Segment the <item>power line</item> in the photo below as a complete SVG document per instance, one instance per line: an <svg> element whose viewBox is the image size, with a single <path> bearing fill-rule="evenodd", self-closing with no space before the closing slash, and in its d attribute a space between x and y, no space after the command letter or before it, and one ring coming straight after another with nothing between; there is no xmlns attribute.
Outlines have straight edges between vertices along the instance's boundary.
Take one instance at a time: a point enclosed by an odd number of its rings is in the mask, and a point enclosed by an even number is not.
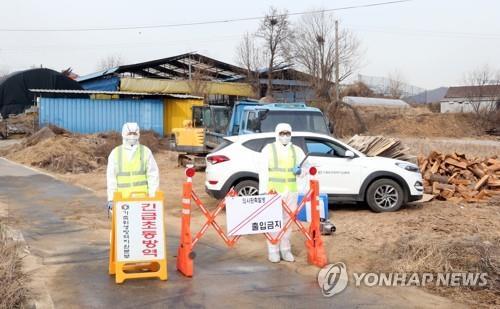
<svg viewBox="0 0 500 309"><path fill-rule="evenodd" d="M41 29L27 28L21 29L6 28L0 29L0 32L77 32L100 31L134 30L148 29L167 28L191 26L227 23L256 20L261 20L265 18L265 16L261 16L257 17L253 17L239 18L220 20L198 22L156 25L133 26L111 27L89 28L56 29L56 28ZM349 6L335 8L322 10L311 11L291 13L286 15L291 16L320 13L346 10L381 6L414 1L412 0L399 0L395 1L391 1Z"/></svg>

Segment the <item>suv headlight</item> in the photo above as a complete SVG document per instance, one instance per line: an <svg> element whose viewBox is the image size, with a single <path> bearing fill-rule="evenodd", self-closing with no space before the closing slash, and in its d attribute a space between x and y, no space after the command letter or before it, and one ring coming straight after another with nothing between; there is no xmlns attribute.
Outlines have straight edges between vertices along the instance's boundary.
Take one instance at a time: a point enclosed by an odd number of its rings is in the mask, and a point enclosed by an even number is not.
<svg viewBox="0 0 500 309"><path fill-rule="evenodd" d="M398 165L397 166L411 172L419 172L419 168L416 165L409 163L398 162L394 164Z"/></svg>

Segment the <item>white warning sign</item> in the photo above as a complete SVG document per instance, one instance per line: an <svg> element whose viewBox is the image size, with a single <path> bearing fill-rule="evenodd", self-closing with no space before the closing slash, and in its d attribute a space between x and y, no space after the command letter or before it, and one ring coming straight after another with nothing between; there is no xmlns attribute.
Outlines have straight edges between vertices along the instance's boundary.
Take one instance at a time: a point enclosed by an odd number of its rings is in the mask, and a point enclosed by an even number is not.
<svg viewBox="0 0 500 309"><path fill-rule="evenodd" d="M259 195L257 196L231 197L226 197L226 209L227 231L228 236L255 234L273 232L279 232L283 226L283 222L282 199L280 195Z"/></svg>

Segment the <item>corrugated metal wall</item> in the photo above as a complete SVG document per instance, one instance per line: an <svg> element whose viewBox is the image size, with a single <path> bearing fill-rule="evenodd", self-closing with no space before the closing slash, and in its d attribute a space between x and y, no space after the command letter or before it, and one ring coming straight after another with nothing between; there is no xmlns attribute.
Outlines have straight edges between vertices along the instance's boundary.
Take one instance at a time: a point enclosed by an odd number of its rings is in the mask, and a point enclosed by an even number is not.
<svg viewBox="0 0 500 309"><path fill-rule="evenodd" d="M121 132L122 125L126 122L137 122L142 130L152 130L163 136L163 101L160 99L145 99L139 100L127 99L105 100L80 99L62 98L42 98L40 102L39 120L41 125L53 124L66 129L72 132L89 134L98 132L115 131Z"/></svg>

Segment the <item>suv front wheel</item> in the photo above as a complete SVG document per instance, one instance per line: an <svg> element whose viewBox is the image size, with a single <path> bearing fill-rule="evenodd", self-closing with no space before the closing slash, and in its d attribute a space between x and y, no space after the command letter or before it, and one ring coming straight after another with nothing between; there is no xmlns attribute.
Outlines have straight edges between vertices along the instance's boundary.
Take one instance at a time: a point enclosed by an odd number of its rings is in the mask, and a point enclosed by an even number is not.
<svg viewBox="0 0 500 309"><path fill-rule="evenodd" d="M369 207L375 212L390 212L398 210L402 206L404 198L404 192L400 185L396 182L390 179L380 179L373 182L369 187L367 191L366 197L366 201Z"/></svg>

